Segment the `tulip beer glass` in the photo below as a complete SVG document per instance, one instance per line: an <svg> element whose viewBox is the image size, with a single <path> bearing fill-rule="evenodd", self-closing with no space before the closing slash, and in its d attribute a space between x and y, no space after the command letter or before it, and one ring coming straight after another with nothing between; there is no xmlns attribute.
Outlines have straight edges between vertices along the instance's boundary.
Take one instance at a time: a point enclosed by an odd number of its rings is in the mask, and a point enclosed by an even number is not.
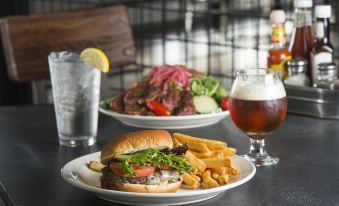
<svg viewBox="0 0 339 206"><path fill-rule="evenodd" d="M264 139L276 129L277 129L284 119L287 111L287 102L285 90L278 73L274 72L273 70L261 69L249 69L238 72L230 93L230 116L235 125L249 136L251 144L249 153L244 157L252 162L257 166L261 166L277 164L280 160L276 157L272 157L266 152Z"/></svg>

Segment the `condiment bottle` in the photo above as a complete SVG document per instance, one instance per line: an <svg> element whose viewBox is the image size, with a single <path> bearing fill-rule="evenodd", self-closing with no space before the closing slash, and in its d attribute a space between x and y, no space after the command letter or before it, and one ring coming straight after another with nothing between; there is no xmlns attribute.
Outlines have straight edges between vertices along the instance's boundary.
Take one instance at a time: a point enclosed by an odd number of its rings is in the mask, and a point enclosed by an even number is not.
<svg viewBox="0 0 339 206"><path fill-rule="evenodd" d="M286 46L286 45L285 22L286 18L285 12L282 10L273 10L270 15L270 18L273 24L272 23L272 28L271 47L268 52L268 58L267 56L268 64L268 68L275 70L279 72L282 79L284 79L287 77L287 73L286 62L291 59L291 55Z"/></svg>
<svg viewBox="0 0 339 206"><path fill-rule="evenodd" d="M307 65L307 61L304 59L293 59L287 62L288 72L288 76L285 80L284 83L287 85L301 86L305 86L309 85L309 80L306 74Z"/></svg>
<svg viewBox="0 0 339 206"><path fill-rule="evenodd" d="M293 31L289 49L292 55L292 58L296 59L299 58L303 58L307 60L307 69L306 73L309 79L312 80L312 76L310 62L310 57L313 45L314 39L312 27L312 11L311 11L313 3L312 0L294 0L295 12L295 23Z"/></svg>
<svg viewBox="0 0 339 206"><path fill-rule="evenodd" d="M318 64L318 73L317 77L318 77L317 81L314 83L314 87L321 88L332 89L334 88L334 84L337 79L337 71L336 64L332 62L330 63L322 63Z"/></svg>
<svg viewBox="0 0 339 206"><path fill-rule="evenodd" d="M330 42L330 22L329 20L331 16L331 6L329 5L319 5L315 6L315 15L316 19L315 28L315 35L316 39L312 50L312 59L311 57L312 64L312 70L313 82L314 82L318 79L317 75L318 73L317 69L319 63L328 63L333 62L333 57L334 51L333 47Z"/></svg>

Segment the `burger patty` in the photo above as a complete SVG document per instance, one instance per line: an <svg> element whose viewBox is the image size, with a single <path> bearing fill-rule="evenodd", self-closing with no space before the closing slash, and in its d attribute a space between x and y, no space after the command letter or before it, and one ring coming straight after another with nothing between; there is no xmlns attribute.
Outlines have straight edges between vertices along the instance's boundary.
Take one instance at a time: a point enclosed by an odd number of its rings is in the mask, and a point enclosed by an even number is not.
<svg viewBox="0 0 339 206"><path fill-rule="evenodd" d="M160 182L164 182L166 181L169 183L173 183L181 181L181 178L178 172L173 170L156 170L152 176L139 177L123 176L119 176L112 172L110 168L106 167L102 169L101 183L102 187L103 188L110 189L114 188L114 185L119 184L127 183L132 184L138 184L153 185L160 184Z"/></svg>

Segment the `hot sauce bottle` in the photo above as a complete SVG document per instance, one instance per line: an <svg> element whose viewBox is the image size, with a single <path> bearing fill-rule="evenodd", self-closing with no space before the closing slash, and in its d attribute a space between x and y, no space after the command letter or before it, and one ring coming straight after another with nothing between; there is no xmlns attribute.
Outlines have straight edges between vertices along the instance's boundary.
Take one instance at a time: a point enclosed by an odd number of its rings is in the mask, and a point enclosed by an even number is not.
<svg viewBox="0 0 339 206"><path fill-rule="evenodd" d="M301 58L306 59L308 64L306 73L309 79L312 81L312 70L310 62L311 58L311 55L314 39L312 27L312 7L313 3L312 0L294 0L295 14L295 23L289 49L292 55L293 59Z"/></svg>
<svg viewBox="0 0 339 206"><path fill-rule="evenodd" d="M291 55L286 46L286 45L285 22L286 18L285 12L282 10L273 10L271 13L270 18L273 24L272 23L272 28L271 47L268 52L268 68L275 70L279 72L282 79L286 78L288 73L287 71L286 62L291 59Z"/></svg>
<svg viewBox="0 0 339 206"><path fill-rule="evenodd" d="M330 33L329 35L330 28L330 24L329 20L331 16L331 6L329 5L318 5L316 6L315 7L315 15L316 19L315 28L315 41L313 47L311 59L312 63L312 69L313 83L315 83L318 78L318 67L320 63L329 63L333 62L333 57L334 51L333 47L330 42Z"/></svg>

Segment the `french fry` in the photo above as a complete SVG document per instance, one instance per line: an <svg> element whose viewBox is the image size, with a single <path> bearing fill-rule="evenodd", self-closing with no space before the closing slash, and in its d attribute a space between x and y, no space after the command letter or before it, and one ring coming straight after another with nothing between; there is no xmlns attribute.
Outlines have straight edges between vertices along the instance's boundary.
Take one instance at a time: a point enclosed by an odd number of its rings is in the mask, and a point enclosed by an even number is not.
<svg viewBox="0 0 339 206"><path fill-rule="evenodd" d="M173 136L173 138L178 140L182 143L195 142L203 143L211 150L223 149L227 148L227 144L224 142L214 140L206 139L199 138L186 135L178 133L174 133Z"/></svg>
<svg viewBox="0 0 339 206"><path fill-rule="evenodd" d="M238 172L236 168L232 167L227 167L226 169L226 173L233 176L237 176Z"/></svg>
<svg viewBox="0 0 339 206"><path fill-rule="evenodd" d="M186 160L188 160L195 169L196 167L199 171L203 171L207 168L206 167L205 163L194 155L194 154L189 151L187 151L184 156ZM174 140L175 145L179 146L183 144L179 141L180 140L175 139Z"/></svg>
<svg viewBox="0 0 339 206"><path fill-rule="evenodd" d="M189 149L197 152L208 152L210 151L206 144L198 142L186 142L188 146Z"/></svg>
<svg viewBox="0 0 339 206"><path fill-rule="evenodd" d="M190 150L190 152L192 152L196 157L201 159L208 158L212 157L213 153L213 151L205 152L200 153L202 152L198 152Z"/></svg>
<svg viewBox="0 0 339 206"><path fill-rule="evenodd" d="M211 175L211 171L209 170L207 170L201 174L203 175L201 176L205 187L208 188L212 188L217 187L219 186L217 181L212 178Z"/></svg>
<svg viewBox="0 0 339 206"><path fill-rule="evenodd" d="M195 186L193 185L198 185L199 183L199 181L198 181L189 174L185 172L182 176L183 180L183 181L186 185Z"/></svg>
<svg viewBox="0 0 339 206"><path fill-rule="evenodd" d="M231 174L230 176L229 174L230 178L230 182L236 181L239 177L240 175L240 168L239 167L235 167L238 169L236 169L236 173Z"/></svg>
<svg viewBox="0 0 339 206"><path fill-rule="evenodd" d="M206 167L207 168L212 168L229 167L231 164L231 159L229 158L208 158L204 159L200 159L205 163Z"/></svg>
<svg viewBox="0 0 339 206"><path fill-rule="evenodd" d="M178 140L173 138L174 146L176 146L177 147L182 145L182 143Z"/></svg>
<svg viewBox="0 0 339 206"><path fill-rule="evenodd" d="M224 152L224 150L213 150L215 151L204 152L200 153L202 152L191 151L195 156L201 159L212 158L221 158L225 157Z"/></svg>
<svg viewBox="0 0 339 206"><path fill-rule="evenodd" d="M201 159L197 158L194 154L189 151L188 150L184 156L185 158L186 159L196 168L200 171L204 171L206 169L206 165Z"/></svg>
<svg viewBox="0 0 339 206"><path fill-rule="evenodd" d="M227 184L229 183L230 179L229 175L227 174L223 174L225 175L220 175L217 179L218 183L222 185Z"/></svg>
<svg viewBox="0 0 339 206"><path fill-rule="evenodd" d="M88 168L92 170L97 172L101 172L101 169L105 166L99 162L95 161L90 161L87 165Z"/></svg>
<svg viewBox="0 0 339 206"><path fill-rule="evenodd" d="M200 182L201 180L202 179L198 176L194 174L189 174L193 177L192 178L196 179L196 181Z"/></svg>
<svg viewBox="0 0 339 206"><path fill-rule="evenodd" d="M241 172L239 167L236 165L234 165L233 162L229 168L227 168L227 172L230 176L230 181L234 181L235 180L239 177L240 173Z"/></svg>
<svg viewBox="0 0 339 206"><path fill-rule="evenodd" d="M224 154L225 157L231 157L236 154L237 150L236 149L231 147L229 147L225 148L224 150L222 150Z"/></svg>
<svg viewBox="0 0 339 206"><path fill-rule="evenodd" d="M201 173L195 166L193 169L193 174L200 174Z"/></svg>
<svg viewBox="0 0 339 206"><path fill-rule="evenodd" d="M217 179L220 175L218 173L212 172L211 176L212 176L213 179L217 180Z"/></svg>
<svg viewBox="0 0 339 206"><path fill-rule="evenodd" d="M211 159L212 158L224 158L225 156L223 150L214 150L216 151L212 151Z"/></svg>
<svg viewBox="0 0 339 206"><path fill-rule="evenodd" d="M218 173L219 175L223 175L227 173L227 168L225 167L221 167L217 168L213 168L211 169L214 173Z"/></svg>

